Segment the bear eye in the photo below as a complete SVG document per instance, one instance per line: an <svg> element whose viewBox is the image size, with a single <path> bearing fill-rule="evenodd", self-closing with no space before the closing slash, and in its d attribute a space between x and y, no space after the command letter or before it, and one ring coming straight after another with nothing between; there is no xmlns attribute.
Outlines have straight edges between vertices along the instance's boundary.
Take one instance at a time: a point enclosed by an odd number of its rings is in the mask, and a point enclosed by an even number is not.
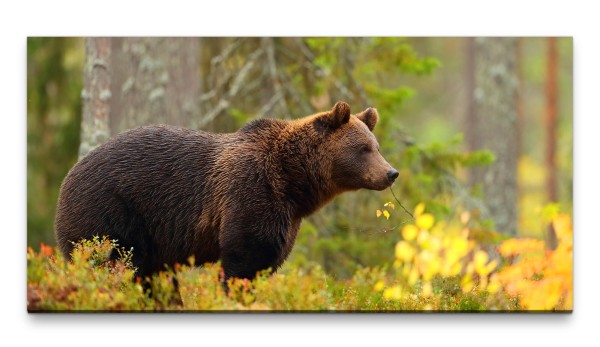
<svg viewBox="0 0 600 347"><path fill-rule="evenodd" d="M367 145L362 145L360 149L361 153L366 153L370 152L370 147Z"/></svg>

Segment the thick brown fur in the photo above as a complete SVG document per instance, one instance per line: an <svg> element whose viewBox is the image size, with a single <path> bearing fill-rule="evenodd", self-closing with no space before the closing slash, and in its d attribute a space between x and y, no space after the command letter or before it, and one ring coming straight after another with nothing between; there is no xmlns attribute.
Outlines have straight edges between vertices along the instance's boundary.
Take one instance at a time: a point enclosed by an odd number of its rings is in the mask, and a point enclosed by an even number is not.
<svg viewBox="0 0 600 347"><path fill-rule="evenodd" d="M342 192L363 188L381 190L389 186L398 175L379 153L378 144L371 131L378 120L377 110L370 109L352 116L348 104L339 101L331 110L293 121L259 119L251 122L235 133L215 134L162 125L142 127L120 134L91 152L72 168L61 186L55 223L56 240L65 256L72 251L72 241L104 234L117 241L121 247L134 247L133 262L142 276L149 275L177 262L185 263L192 254L198 263L221 261L226 277L253 278L257 271L269 268L276 270L284 261L292 249L301 220Z"/></svg>

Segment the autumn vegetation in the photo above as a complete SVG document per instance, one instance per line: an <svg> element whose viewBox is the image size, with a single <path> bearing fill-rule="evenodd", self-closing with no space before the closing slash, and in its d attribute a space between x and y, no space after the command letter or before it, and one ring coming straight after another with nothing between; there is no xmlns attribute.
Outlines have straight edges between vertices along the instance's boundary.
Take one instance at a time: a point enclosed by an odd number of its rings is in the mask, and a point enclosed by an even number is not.
<svg viewBox="0 0 600 347"><path fill-rule="evenodd" d="M570 215L556 213L549 217L558 237L558 244L555 250L548 249L543 240L530 238L505 238L498 243L484 244L475 241L470 212L466 211L451 219L436 221L424 204L418 204L413 213L414 221L392 231L397 239L394 253L389 254L389 265L359 268L350 279L338 279L328 274L317 264L306 267L288 265L274 275L267 270L257 274L254 280L230 279L224 291L223 275L219 264L196 264L191 257L188 264L178 264L147 279L137 278L131 260L133 250L119 248L117 240L102 238L80 241L72 254L73 262L67 261L55 248L42 244L39 251L28 248L28 311L228 311L232 310L255 311L474 311L571 311L573 304L572 267L572 228ZM394 218L397 212L395 203L389 202L376 212L376 217ZM109 260L111 252L118 252L118 260Z"/></svg>

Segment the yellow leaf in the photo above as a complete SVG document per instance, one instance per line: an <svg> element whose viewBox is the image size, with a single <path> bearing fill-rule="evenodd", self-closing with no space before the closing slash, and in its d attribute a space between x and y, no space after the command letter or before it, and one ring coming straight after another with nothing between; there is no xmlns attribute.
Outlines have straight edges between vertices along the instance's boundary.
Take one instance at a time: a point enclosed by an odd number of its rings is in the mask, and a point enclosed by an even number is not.
<svg viewBox="0 0 600 347"><path fill-rule="evenodd" d="M422 289L422 296L425 297L430 297L433 293L432 286L431 282L427 281L429 282L425 282Z"/></svg>
<svg viewBox="0 0 600 347"><path fill-rule="evenodd" d="M393 210L395 209L395 205L391 202L386 202L388 203L384 204L384 207L389 207Z"/></svg>
<svg viewBox="0 0 600 347"><path fill-rule="evenodd" d="M464 293L468 293L469 292L474 288L474 284L470 276L469 275L465 275L461 280L460 284L462 289Z"/></svg>
<svg viewBox="0 0 600 347"><path fill-rule="evenodd" d="M384 289L385 285L385 283L381 281L379 281L375 284L374 289L377 293L378 292Z"/></svg>
<svg viewBox="0 0 600 347"><path fill-rule="evenodd" d="M408 243L404 241L399 241L401 242L398 242L395 248L395 252L396 258L406 262L411 260L415 254L416 253L414 248Z"/></svg>
<svg viewBox="0 0 600 347"><path fill-rule="evenodd" d="M497 266L497 262L493 261L486 266L489 259L488 254L484 251L480 250L475 253L474 260L475 271L482 277L486 276Z"/></svg>
<svg viewBox="0 0 600 347"><path fill-rule="evenodd" d="M400 287L398 286L393 286L395 287L388 288L384 290L383 295L384 299L388 300L395 299L401 299L402 297L402 292Z"/></svg>
<svg viewBox="0 0 600 347"><path fill-rule="evenodd" d="M415 285L418 280L419 276L419 275L418 271L414 268L412 268L409 275L408 280L409 285L413 286L414 285Z"/></svg>
<svg viewBox="0 0 600 347"><path fill-rule="evenodd" d="M417 235L418 231L418 229L416 226L412 225L407 225L403 227L402 231L402 235L405 241L411 241L415 239Z"/></svg>
<svg viewBox="0 0 600 347"><path fill-rule="evenodd" d="M449 242L449 246L446 251L446 255L449 262L453 263L457 261L468 253L468 241L464 239L460 238L456 238Z"/></svg>
<svg viewBox="0 0 600 347"><path fill-rule="evenodd" d="M415 218L417 218L424 212L425 208L425 204L424 203L420 203L415 207L414 214Z"/></svg>
<svg viewBox="0 0 600 347"><path fill-rule="evenodd" d="M378 218L382 215L382 211L378 209L377 208L376 213L377 218Z"/></svg>
<svg viewBox="0 0 600 347"><path fill-rule="evenodd" d="M433 226L434 222L434 218L432 214L426 213L417 217L415 224L420 228L426 230L428 230Z"/></svg>
<svg viewBox="0 0 600 347"><path fill-rule="evenodd" d="M545 242L541 240L529 238L523 238L519 239L513 238L515 239L509 239L503 242L499 247L499 253L506 257L513 255L519 255L524 254L528 255L535 254L543 254L545 250Z"/></svg>
<svg viewBox="0 0 600 347"><path fill-rule="evenodd" d="M425 230L420 230L417 236L417 243L422 247L420 248L427 249L429 246L429 232Z"/></svg>
<svg viewBox="0 0 600 347"><path fill-rule="evenodd" d="M475 255L474 258L475 268L484 266L487 262L489 258L488 254L484 251L480 250L478 250Z"/></svg>
<svg viewBox="0 0 600 347"><path fill-rule="evenodd" d="M388 220L389 220L390 214L386 209L385 211L384 209L383 214L386 218Z"/></svg>
<svg viewBox="0 0 600 347"><path fill-rule="evenodd" d="M494 260L489 263L488 263L486 267L487 273L490 273L497 267L498 263L496 260Z"/></svg>
<svg viewBox="0 0 600 347"><path fill-rule="evenodd" d="M487 291L493 294L498 292L501 288L501 284L500 283L497 279L497 275L493 275L490 283L487 287Z"/></svg>
<svg viewBox="0 0 600 347"><path fill-rule="evenodd" d="M461 263L456 263L451 267L450 271L449 276L454 276L459 274L462 269Z"/></svg>
<svg viewBox="0 0 600 347"><path fill-rule="evenodd" d="M572 236L573 234L570 215L564 214L559 214L554 218L553 222L553 226L557 235L559 242L568 244L572 244Z"/></svg>

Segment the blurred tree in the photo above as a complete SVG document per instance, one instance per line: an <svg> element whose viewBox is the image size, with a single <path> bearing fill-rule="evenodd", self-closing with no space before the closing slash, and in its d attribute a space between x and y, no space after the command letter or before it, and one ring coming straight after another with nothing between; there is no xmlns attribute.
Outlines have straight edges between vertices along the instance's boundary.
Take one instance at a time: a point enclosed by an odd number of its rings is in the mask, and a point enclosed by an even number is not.
<svg viewBox="0 0 600 347"><path fill-rule="evenodd" d="M557 123L558 101L558 56L557 41L555 37L550 37L546 39L547 44L546 57L546 73L545 96L545 126L546 130L545 149L545 159L547 174L546 183L549 201L554 202L558 201L556 178L556 164L555 160L557 141L557 132L556 127Z"/></svg>
<svg viewBox="0 0 600 347"><path fill-rule="evenodd" d="M83 40L79 38L43 37L28 37L27 42L27 239L28 245L39 246L39 242L53 244L53 222L58 191L60 185L67 172L76 161L80 135L82 70L83 62Z"/></svg>
<svg viewBox="0 0 600 347"><path fill-rule="evenodd" d="M111 136L132 128L153 123L162 123L197 128L200 102L199 42L198 38L87 38L86 43L85 83L82 95L84 99L80 153L80 157L84 155Z"/></svg>
<svg viewBox="0 0 600 347"><path fill-rule="evenodd" d="M94 148L106 141L110 136L109 122L110 112L110 100L112 95L111 88L111 38L92 37L85 39L85 48L84 87L81 93L83 104L81 131L81 140L79 148L79 157L81 158Z"/></svg>
<svg viewBox="0 0 600 347"><path fill-rule="evenodd" d="M557 166L555 161L557 145L557 136L558 90L558 56L557 39L549 36L546 40L547 47L546 52L546 72L545 95L545 114L544 118L545 128L545 154L546 176L546 188L549 202L558 202L557 185ZM557 245L557 235L551 223L548 227L547 240L549 248L555 249Z"/></svg>
<svg viewBox="0 0 600 347"><path fill-rule="evenodd" d="M475 38L474 43L474 87L472 95L474 106L474 111L470 126L467 130L470 134L470 146L472 150L483 149L490 149L496 157L495 162L487 168L472 170L473 181L482 185L485 200L488 211L483 211L494 221L496 230L513 235L516 233L517 209L517 112L516 95L517 89L516 66L516 57L517 41L513 38Z"/></svg>
<svg viewBox="0 0 600 347"><path fill-rule="evenodd" d="M195 38L157 38L140 37L136 38L112 38L112 88L110 128L113 134L135 127L152 123L161 123L192 127L198 122L200 97L200 63L199 40Z"/></svg>

